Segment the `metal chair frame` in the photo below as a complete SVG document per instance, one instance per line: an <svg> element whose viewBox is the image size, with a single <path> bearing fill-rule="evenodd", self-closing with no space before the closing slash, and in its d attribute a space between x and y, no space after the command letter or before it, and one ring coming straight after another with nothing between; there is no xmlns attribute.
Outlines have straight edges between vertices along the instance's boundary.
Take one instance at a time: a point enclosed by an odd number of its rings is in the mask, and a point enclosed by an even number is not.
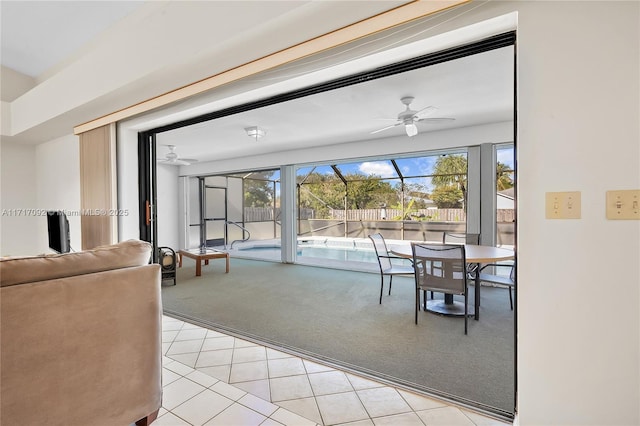
<svg viewBox="0 0 640 426"><path fill-rule="evenodd" d="M465 308L464 323L465 336L468 330L468 274L461 272L466 270L466 258L464 245L456 244L442 244L412 243L413 260L415 271L415 323L418 324L418 312L420 308L420 290L424 292L429 291L455 295L463 295Z"/></svg>
<svg viewBox="0 0 640 426"><path fill-rule="evenodd" d="M388 250L384 237L379 233L368 235L372 242L377 258L380 270L381 278L381 283L379 303L382 304L382 299L384 283L384 277L389 275L389 290L388 294L391 295L392 281L394 275L413 275L414 271L413 266L395 265L391 262L392 259L409 260L409 259L397 256L391 255Z"/></svg>

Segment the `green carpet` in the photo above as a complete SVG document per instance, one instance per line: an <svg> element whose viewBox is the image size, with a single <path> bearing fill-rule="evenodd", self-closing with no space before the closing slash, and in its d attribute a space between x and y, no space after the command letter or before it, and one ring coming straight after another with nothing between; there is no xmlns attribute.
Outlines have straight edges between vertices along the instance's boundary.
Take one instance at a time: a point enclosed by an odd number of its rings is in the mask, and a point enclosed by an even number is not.
<svg viewBox="0 0 640 426"><path fill-rule="evenodd" d="M166 280L162 288L165 311L182 314L237 333L289 348L354 369L379 375L405 385L476 403L480 407L505 415L512 414L514 405L514 315L509 306L507 289L483 287L481 321L469 320L468 335L464 335L463 318L446 317L420 311L418 326L414 322L414 278L395 277L392 294L388 297L386 284L382 305L378 304L380 277L376 274L232 258L230 274L224 274L224 262L215 260L203 268L202 277L195 277L195 264L187 259L178 273L178 284L174 287ZM470 293L470 302L473 298L473 288Z"/></svg>

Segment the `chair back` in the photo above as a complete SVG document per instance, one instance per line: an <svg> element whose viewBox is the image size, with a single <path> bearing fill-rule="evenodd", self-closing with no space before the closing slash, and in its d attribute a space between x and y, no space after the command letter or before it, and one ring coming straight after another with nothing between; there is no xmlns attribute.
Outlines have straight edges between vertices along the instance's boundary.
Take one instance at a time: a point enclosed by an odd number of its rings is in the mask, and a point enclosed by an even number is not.
<svg viewBox="0 0 640 426"><path fill-rule="evenodd" d="M389 257L388 251L384 237L380 233L369 235L369 237L372 241L373 245L378 261L381 271L389 270L392 266L391 261Z"/></svg>
<svg viewBox="0 0 640 426"><path fill-rule="evenodd" d="M415 273L416 288L419 289L451 294L465 294L467 287L467 274L462 271L466 271L466 264L465 249L464 245L454 244L442 244L412 243L412 248Z"/></svg>
<svg viewBox="0 0 640 426"><path fill-rule="evenodd" d="M464 244L479 245L479 239L480 235L471 233L453 233L444 231L443 236L443 244Z"/></svg>

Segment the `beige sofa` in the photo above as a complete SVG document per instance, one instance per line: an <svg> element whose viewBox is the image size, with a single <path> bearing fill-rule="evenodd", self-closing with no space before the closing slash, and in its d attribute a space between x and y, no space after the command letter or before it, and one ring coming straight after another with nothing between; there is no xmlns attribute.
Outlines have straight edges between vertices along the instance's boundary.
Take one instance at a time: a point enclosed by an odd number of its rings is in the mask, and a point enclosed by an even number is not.
<svg viewBox="0 0 640 426"><path fill-rule="evenodd" d="M161 333L162 313L160 289L160 265L149 263L151 247L147 242L132 240L83 252L58 255L0 259L0 425L35 425L112 425L148 424L154 420L161 405Z"/></svg>

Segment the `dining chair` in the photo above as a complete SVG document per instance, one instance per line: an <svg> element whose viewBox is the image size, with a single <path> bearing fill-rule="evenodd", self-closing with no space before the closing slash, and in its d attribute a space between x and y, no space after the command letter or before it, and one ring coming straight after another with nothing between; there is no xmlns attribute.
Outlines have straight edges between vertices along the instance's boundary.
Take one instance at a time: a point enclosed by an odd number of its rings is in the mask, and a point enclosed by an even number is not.
<svg viewBox="0 0 640 426"><path fill-rule="evenodd" d="M406 261L410 259L408 259L390 254L387 248L384 237L379 233L368 235L373 244L379 266L381 278L380 298L378 303L382 304L382 299L384 283L384 277L389 275L389 295L391 295L392 280L395 275L414 275L414 266L393 264L392 260L395 259Z"/></svg>
<svg viewBox="0 0 640 426"><path fill-rule="evenodd" d="M480 234L472 233L459 233L444 231L443 234L442 244L468 244L479 245Z"/></svg>
<svg viewBox="0 0 640 426"><path fill-rule="evenodd" d="M464 318L465 336L467 333L468 321L468 278L465 269L466 261L464 245L456 244L444 244L412 243L413 262L415 271L415 323L418 324L418 313L420 306L420 291L431 291L448 294L464 296L464 305L465 313Z"/></svg>
<svg viewBox="0 0 640 426"><path fill-rule="evenodd" d="M509 297L511 310L513 310L513 303L512 288L515 288L516 284L515 275L515 263L510 264L487 264L482 266L479 271L479 281L482 282L492 283L507 287L509 291ZM498 274L497 270L506 268L510 269L508 275ZM496 268L491 272L483 272L488 268Z"/></svg>

